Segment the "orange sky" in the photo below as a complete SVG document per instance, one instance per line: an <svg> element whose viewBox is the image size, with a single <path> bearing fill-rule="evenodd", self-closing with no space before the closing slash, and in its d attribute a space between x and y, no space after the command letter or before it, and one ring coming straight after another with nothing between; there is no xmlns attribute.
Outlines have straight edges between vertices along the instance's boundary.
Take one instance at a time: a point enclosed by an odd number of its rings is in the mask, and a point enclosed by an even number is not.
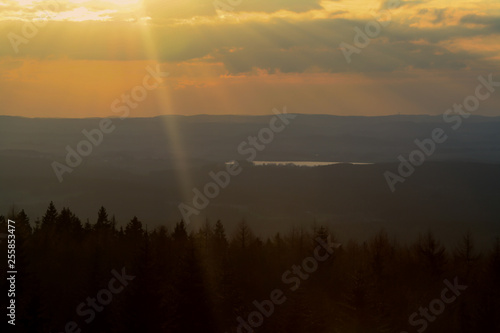
<svg viewBox="0 0 500 333"><path fill-rule="evenodd" d="M162 114L268 114L273 107L286 105L291 113L326 113L343 115L440 114L453 103L459 103L475 90L477 76L491 73L500 80L500 44L500 2L483 0L469 1L400 1L398 8L390 9L386 1L246 0L228 2L221 0L222 7L214 8L213 1L195 0L55 1L9 0L0 2L0 58L0 114L33 117L104 117L112 115L111 103L141 84L147 74L146 67L160 65L162 70L169 73L158 88L150 91L130 115L144 117ZM355 45L355 28L363 28L384 12L390 14L390 24L380 29L367 46L352 55L348 64L341 50L341 45ZM500 92L481 104L480 114L499 115Z"/></svg>

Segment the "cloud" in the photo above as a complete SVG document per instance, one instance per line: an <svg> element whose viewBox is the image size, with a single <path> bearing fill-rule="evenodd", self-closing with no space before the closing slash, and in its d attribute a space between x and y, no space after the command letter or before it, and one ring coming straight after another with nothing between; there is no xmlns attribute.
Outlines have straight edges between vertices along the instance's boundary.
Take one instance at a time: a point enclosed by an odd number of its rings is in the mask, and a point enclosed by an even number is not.
<svg viewBox="0 0 500 333"><path fill-rule="evenodd" d="M496 31L500 31L500 16L486 15L482 15L470 14L462 17L460 21L461 23L482 25L491 27L492 29Z"/></svg>
<svg viewBox="0 0 500 333"><path fill-rule="evenodd" d="M439 70L460 70L470 68L499 68L493 61L495 50L482 49L477 38L496 36L500 33L499 16L470 14L461 16L462 25L448 23L448 9L427 9L413 8L413 12L432 19L434 24L423 26L409 24L405 17L397 17L359 54L354 54L352 64L347 64L338 44L344 42L354 45L355 27L363 28L371 19L349 19L345 17L318 18L313 16L271 17L238 21L215 20L192 24L175 24L157 19L150 23L117 21L99 22L49 22L27 45L21 44L19 54L14 54L7 38L0 39L0 56L25 57L44 59L58 59L127 61L156 60L173 64L195 61L210 64L221 64L230 76L263 70L269 73L343 73L347 72L362 73L392 72L408 69ZM200 13L214 11L211 1L203 1L204 5L193 8L199 0L163 2L146 0L146 4L168 8L190 8ZM10 32L21 34L24 22L0 21L0 34L5 36ZM317 1L294 1L283 7L297 10L315 8ZM271 10L279 1L272 4L242 0L241 9L248 2L256 9ZM474 50L459 46L461 41L476 38ZM423 1L404 1L405 6L412 6ZM328 14L347 12L335 7ZM157 8L157 17L164 17L161 10ZM175 11L176 15L193 15L187 13Z"/></svg>
<svg viewBox="0 0 500 333"><path fill-rule="evenodd" d="M434 10L435 18L432 22L432 23L436 24L440 23L444 21L446 17L445 15L447 10L447 8L443 8L441 9L436 9Z"/></svg>
<svg viewBox="0 0 500 333"><path fill-rule="evenodd" d="M152 18L162 20L176 18L174 19L191 18L197 16L213 16L217 14L217 10L221 10L231 12L259 12L270 13L282 10L300 13L322 8L320 4L321 0L171 0L167 1L163 0L144 0L144 7L147 15Z"/></svg>
<svg viewBox="0 0 500 333"><path fill-rule="evenodd" d="M324 72L390 72L408 68L431 69L461 69L469 67L481 68L498 65L489 63L481 52L445 48L444 43L458 39L497 34L497 28L490 19L471 16L465 21L489 23L486 27L447 26L431 28L411 27L394 22L388 27L359 54L353 55L353 64L347 64L338 44L342 42L353 44L356 27L364 27L368 21L364 20L333 19L309 20L294 22L284 19L274 19L269 21L220 24L164 26L158 25L149 26L146 40L144 28L140 23L120 22L52 22L40 31L39 35L26 45L21 45L18 57L57 58L68 58L84 60L112 60L125 61L157 59L163 62L178 63L197 59L202 62L223 64L230 74L251 72L255 69L263 69L269 72L298 73L315 71ZM22 22L2 22L0 26L0 34L6 35L8 31L22 31ZM0 56L14 56L8 40L0 40ZM147 40L151 40L157 52L150 54Z"/></svg>
<svg viewBox="0 0 500 333"><path fill-rule="evenodd" d="M241 5L235 6L235 10L240 11L245 11L249 12L253 11L260 12L265 12L269 13L281 10L285 10L295 12L305 12L311 10L318 9L322 8L320 4L321 0L241 0Z"/></svg>
<svg viewBox="0 0 500 333"><path fill-rule="evenodd" d="M417 6L418 5L429 2L431 0L383 0L381 3L380 10L384 10L392 8L398 4L396 8L409 7Z"/></svg>

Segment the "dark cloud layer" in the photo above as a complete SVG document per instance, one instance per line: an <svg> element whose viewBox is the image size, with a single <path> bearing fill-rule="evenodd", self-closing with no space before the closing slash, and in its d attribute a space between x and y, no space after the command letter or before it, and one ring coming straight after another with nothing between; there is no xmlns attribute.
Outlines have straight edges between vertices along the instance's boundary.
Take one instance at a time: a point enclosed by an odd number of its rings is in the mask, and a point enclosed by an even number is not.
<svg viewBox="0 0 500 333"><path fill-rule="evenodd" d="M183 18L190 18L194 16L210 16L215 15L217 10L232 12L260 12L271 13L281 10L285 10L295 12L304 12L315 9L321 9L320 0L207 0L171 0L167 1L163 0L145 0L144 5L146 9L146 14L154 19Z"/></svg>
<svg viewBox="0 0 500 333"><path fill-rule="evenodd" d="M230 73L248 72L255 68L265 69L271 72L305 72L313 69L325 72L367 72L400 70L409 67L425 69L444 69L479 68L496 65L486 62L486 52L450 51L441 44L455 39L494 35L500 33L500 23L496 17L482 17L470 15L461 19L465 23L476 23L473 27L463 25L428 28L411 27L394 23L383 29L378 37L374 38L366 48L362 48L360 54L352 54L352 64L348 64L338 46L342 42L354 45L355 27L363 28L368 21L340 19L307 20L293 23L284 19L274 19L268 22L249 22L236 24L159 26L151 26L151 38L155 43L159 54L149 54L141 30L133 23L103 22L82 23L54 22L47 25L36 38L21 47L20 57L58 58L67 57L76 59L133 60L156 58L165 62L179 62L202 58L208 62L222 62ZM3 22L0 26L0 34L5 35L10 31L21 32L23 23ZM14 55L7 39L0 40L0 56Z"/></svg>

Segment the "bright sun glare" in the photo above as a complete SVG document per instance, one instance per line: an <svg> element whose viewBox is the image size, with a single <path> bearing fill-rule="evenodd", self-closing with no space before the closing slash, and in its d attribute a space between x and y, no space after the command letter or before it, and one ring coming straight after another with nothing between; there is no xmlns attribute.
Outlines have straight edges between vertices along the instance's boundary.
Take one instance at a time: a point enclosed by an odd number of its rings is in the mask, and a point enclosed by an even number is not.
<svg viewBox="0 0 500 333"><path fill-rule="evenodd" d="M89 21L103 21L111 19L115 14L122 13L129 13L139 11L142 9L143 0L67 0L69 6L54 8L54 3L48 6L49 12L40 10L34 14L37 17L50 18L48 19L59 21L72 21L76 22ZM19 5L26 8L35 8L41 2L46 0L17 0Z"/></svg>
<svg viewBox="0 0 500 333"><path fill-rule="evenodd" d="M143 0L104 0L100 1L78 0L68 0L68 2L75 4L82 4L91 2L95 2L110 3L116 5L124 5L122 6L136 5L140 4ZM17 2L21 5L25 6L26 5L31 5L41 1L39 0L18 0Z"/></svg>

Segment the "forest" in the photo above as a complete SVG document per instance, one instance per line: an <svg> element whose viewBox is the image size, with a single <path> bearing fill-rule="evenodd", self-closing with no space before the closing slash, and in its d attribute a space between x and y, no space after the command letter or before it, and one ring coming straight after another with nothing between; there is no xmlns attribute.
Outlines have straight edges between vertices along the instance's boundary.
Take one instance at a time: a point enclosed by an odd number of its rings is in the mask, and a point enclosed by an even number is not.
<svg viewBox="0 0 500 333"><path fill-rule="evenodd" d="M6 234L8 219L15 221L16 251L16 331L23 332L242 332L334 332L338 333L401 332L500 332L500 240L496 241L488 250L480 251L470 231L457 240L454 247L445 248L431 231L417 235L411 243L400 242L382 229L365 241L345 240L331 227L314 224L306 227L293 227L268 237L259 237L242 218L227 222L207 220L198 230L192 230L181 220L170 231L165 225L150 229L135 216L128 222L118 221L101 206L94 221L83 221L68 208L57 209L51 201L43 216L32 221L22 209L0 217L0 232ZM234 233L226 234L224 223L237 223ZM8 290L7 280L2 278L2 290ZM7 243L3 237L1 246L7 254ZM4 296L1 307L8 307Z"/></svg>

